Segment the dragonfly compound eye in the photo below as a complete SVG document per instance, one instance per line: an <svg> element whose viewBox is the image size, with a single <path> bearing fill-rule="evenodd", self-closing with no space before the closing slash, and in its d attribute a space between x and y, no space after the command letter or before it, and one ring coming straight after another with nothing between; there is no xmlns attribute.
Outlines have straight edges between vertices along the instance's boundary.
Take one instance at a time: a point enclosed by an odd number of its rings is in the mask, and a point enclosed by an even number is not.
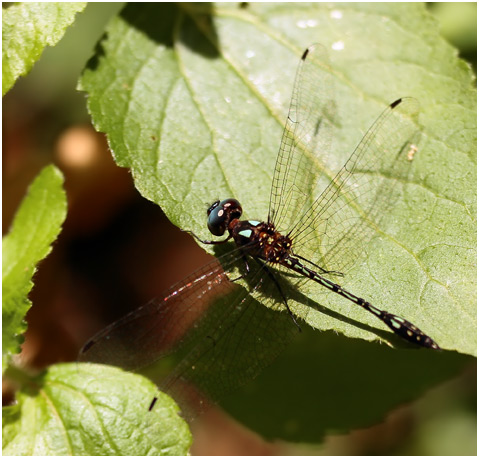
<svg viewBox="0 0 479 458"><path fill-rule="evenodd" d="M242 208L239 202L235 199L230 198L220 202L216 202L208 209L208 228L213 235L218 236L222 236L227 229L229 224L232 220L240 218L242 214Z"/></svg>

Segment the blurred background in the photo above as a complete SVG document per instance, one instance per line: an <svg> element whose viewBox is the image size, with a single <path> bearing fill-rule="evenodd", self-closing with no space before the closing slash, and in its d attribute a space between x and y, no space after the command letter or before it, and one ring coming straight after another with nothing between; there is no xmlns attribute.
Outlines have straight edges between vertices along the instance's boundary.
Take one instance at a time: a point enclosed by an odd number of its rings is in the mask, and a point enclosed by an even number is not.
<svg viewBox="0 0 479 458"><path fill-rule="evenodd" d="M30 296L33 305L27 316L28 328L22 354L22 363L34 368L42 368L59 361L74 361L81 346L91 335L116 319L146 302L209 260L209 256L187 235L171 224L158 206L142 198L134 187L129 171L116 166L108 149L104 136L93 129L86 108L86 94L76 91L77 80L110 18L122 8L122 3L90 3L57 46L46 50L29 75L20 79L3 99L3 234L7 233L19 204L32 180L46 164L55 163L64 173L68 204L68 217L52 252L40 265L34 279L35 286ZM196 427L193 454L243 455L248 454L403 455L476 455L476 367L470 367L464 374L437 388L412 405L404 406L391 413L383 423L344 435L330 435L321 445L268 443L230 419L218 409L212 410ZM459 49L460 55L476 69L477 40L476 3L434 3L427 6L440 23L443 36Z"/></svg>

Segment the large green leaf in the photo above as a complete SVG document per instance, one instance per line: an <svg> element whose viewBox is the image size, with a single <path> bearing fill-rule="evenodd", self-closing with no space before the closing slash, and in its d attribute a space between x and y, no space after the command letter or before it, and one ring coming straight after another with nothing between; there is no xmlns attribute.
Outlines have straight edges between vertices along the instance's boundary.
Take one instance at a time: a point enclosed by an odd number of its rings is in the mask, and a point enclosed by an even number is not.
<svg viewBox="0 0 479 458"><path fill-rule="evenodd" d="M400 197L385 216L382 229L367 247L367 257L347 274L349 288L382 308L409 319L437 341L442 348L468 354L476 353L475 273L476 107L472 71L440 36L436 24L421 4L271 4L220 4L216 5L130 4L112 22L80 81L80 88L88 93L88 105L96 129L106 133L114 158L121 167L130 167L136 186L143 196L159 204L173 223L208 240L204 209L217 198L235 197L241 201L247 218L266 218L272 175L299 57L308 45L317 41L329 49L337 110L332 156L344 161L385 106L400 96L414 96L422 105L423 143L411 162L411 174L400 185ZM425 388L451 376L463 360L452 354L426 352L415 358L406 349L385 353L387 382L383 389L399 395L384 399L384 395L373 397L378 374L365 369L362 387L348 386L350 397L359 399L369 393L377 404L373 414L354 419L343 416L342 430L376 420L393 406L422 394ZM317 330L331 330L349 337L368 340L394 340L377 319L340 298L327 298L318 287L303 290L319 306L307 314L308 323ZM339 339L348 354L354 353L358 370L368 367L378 348L370 344L357 353L358 341ZM303 422L311 422L318 410L312 391L300 388L291 398L303 407ZM325 361L309 360L317 375L324 363L336 364L335 350L321 354ZM268 435L286 436L277 416L268 417ZM325 376L329 387L341 386L342 374L330 369ZM271 399L271 379L260 385L258 399ZM394 375L398 371L412 376L407 382ZM243 398L242 407L254 413L255 408ZM318 337L313 345L320 347L324 339ZM332 418L325 408L322 418Z"/></svg>
<svg viewBox="0 0 479 458"><path fill-rule="evenodd" d="M63 177L60 171L54 166L48 166L43 169L32 184L17 213L10 232L3 238L2 245L3 252L2 265L2 328L3 362L11 355L19 352L19 337L25 332L26 326L24 319L31 303L27 296L33 286L32 279L38 262L48 255L51 250L51 245L58 235L66 216L66 196L62 187L63 183Z"/></svg>
<svg viewBox="0 0 479 458"><path fill-rule="evenodd" d="M24 378L24 387L17 395L17 404L3 409L3 455L87 455L91 456L112 455L143 456L148 455L186 455L192 440L187 425L177 414L177 407L170 398L158 392L154 384L142 377L113 368L91 365L64 364L51 367L45 374L29 380ZM154 397L158 398L154 408L149 412L149 405Z"/></svg>
<svg viewBox="0 0 479 458"><path fill-rule="evenodd" d="M72 24L76 14L85 8L86 2L69 3L49 2L38 2L14 4L2 12L2 96L12 87L19 76L26 75L41 55L46 46L53 46L62 38L66 28Z"/></svg>
<svg viewBox="0 0 479 458"><path fill-rule="evenodd" d="M426 143L413 160L411 181L403 185L401 201L389 212L390 231L370 245L368 260L350 274L358 292L415 323L446 348L468 353L475 353L474 237L475 223L475 94L471 86L472 74L465 64L456 58L453 49L440 39L435 24L421 5L250 5L244 10L233 4L216 6L211 12L203 5L184 10L173 5L130 5L109 25L108 34L81 81L81 87L89 93L89 108L97 129L106 132L117 164L131 168L137 187L144 196L161 205L173 222L206 238L204 206L218 197L236 197L241 201L248 217L265 218L272 173L299 55L305 46L317 40L330 48L338 111L337 130L333 147L341 157L352 149L383 107L400 96L412 95L421 101ZM333 329L352 337L377 338L376 334L323 313L308 315L309 323L319 329ZM329 304L356 323L366 322L376 327L375 319L341 301ZM315 298L321 304L321 294Z"/></svg>

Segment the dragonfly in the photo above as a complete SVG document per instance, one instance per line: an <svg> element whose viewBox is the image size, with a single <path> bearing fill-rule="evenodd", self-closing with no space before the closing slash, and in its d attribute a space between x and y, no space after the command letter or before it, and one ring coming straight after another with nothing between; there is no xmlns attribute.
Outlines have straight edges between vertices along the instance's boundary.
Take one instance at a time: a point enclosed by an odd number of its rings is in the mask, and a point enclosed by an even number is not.
<svg viewBox="0 0 479 458"><path fill-rule="evenodd" d="M418 122L419 103L413 98L403 97L391 102L371 126L345 163L341 164L331 153L335 106L332 96L332 73L325 48L317 43L304 50L297 70L287 119L283 132L272 180L268 215L264 221L241 219L243 211L240 202L233 198L215 201L207 210L207 223L210 233L220 239L204 240L191 233L202 244L214 246L222 254L169 289L164 294L113 323L91 338L81 350L78 360L110 364L149 375L165 391L178 401L186 417L193 418L210 404L256 376L275 359L301 327L298 319L307 317L312 303L302 292L307 282L320 288L326 299L331 296L339 297L373 315L398 336L416 346L440 350L434 340L406 319L382 309L344 287L346 273L361 257L368 242L378 231L384 215L398 197L395 188L411 167L411 150L416 154L420 130Z"/></svg>

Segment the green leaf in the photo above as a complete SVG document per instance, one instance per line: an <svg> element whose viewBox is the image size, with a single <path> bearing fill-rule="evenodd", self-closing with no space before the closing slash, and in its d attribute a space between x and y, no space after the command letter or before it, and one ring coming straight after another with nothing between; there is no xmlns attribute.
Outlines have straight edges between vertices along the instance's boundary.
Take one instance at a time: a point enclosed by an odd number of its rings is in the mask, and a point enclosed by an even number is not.
<svg viewBox="0 0 479 458"><path fill-rule="evenodd" d="M319 40L330 52L338 111L332 156L345 159L386 104L402 96L413 96L421 102L424 143L411 164L411 178L401 186L401 197L386 216L384 228L367 248L367 259L348 273L348 288L380 307L412 321L444 348L471 354L476 353L475 274L476 106L472 71L440 36L436 24L422 4L249 4L244 9L236 4L181 6L170 4L129 5L109 25L107 34L81 80L80 87L89 93L88 105L96 128L106 134L117 164L130 168L141 195L159 204L174 223L207 239L204 209L217 198L236 197L242 204L247 218L266 218L271 180L299 56L306 46ZM324 292L313 285L305 289L311 299L333 311L310 311L307 323L320 330L333 330L355 338L373 340L384 336L375 317L339 298L325 298Z"/></svg>
<svg viewBox="0 0 479 458"><path fill-rule="evenodd" d="M242 204L246 218L266 219L272 176L292 89L295 71L303 49L318 41L329 50L337 111L331 158L343 163L381 111L400 96L413 96L421 102L424 133L420 148L411 161L410 177L399 183L399 199L390 207L376 236L366 248L367 256L343 278L350 290L376 305L414 323L450 352L412 351L372 316L341 298L331 298L318 287L305 283L304 293L319 307L310 310L306 319L317 331L305 347L295 342L280 359L227 405L236 417L264 435L299 440L319 441L326 432L367 426L384 417L393 407L419 397L426 389L455 375L469 359L457 353L476 354L476 137L476 101L472 71L440 36L437 25L422 4L402 3L295 4L249 3L245 8L235 4L206 5L130 4L113 20L79 84L88 93L88 105L96 129L106 133L114 158L121 167L129 167L141 195L159 204L173 223L209 240L204 209L217 198L236 197ZM395 350L367 343L379 337L399 347Z"/></svg>
<svg viewBox="0 0 479 458"><path fill-rule="evenodd" d="M86 2L68 3L53 2L49 3L39 2L41 3L20 3L3 10L2 21L2 96L12 87L19 76L26 75L35 63L40 57L46 45L54 46L62 37L67 27L73 23L76 13L81 11L86 7Z"/></svg>
<svg viewBox="0 0 479 458"><path fill-rule="evenodd" d="M16 215L10 233L3 238L2 247L3 251L2 268L2 288L3 292L2 303L2 331L3 359L4 365L9 356L19 352L19 336L25 332L26 325L23 320L31 304L27 296L33 285L31 280L36 270L36 265L51 252L51 245L58 235L66 216L66 196L62 187L63 177L60 171L51 165L44 168L31 185Z"/></svg>
<svg viewBox="0 0 479 458"><path fill-rule="evenodd" d="M88 455L92 456L113 455L139 456L150 455L186 455L191 442L191 437L186 424L177 414L178 409L172 400L158 391L154 384L143 377L105 366L78 364L60 364L52 367L43 375L24 383L24 388L17 394L17 405L3 409L3 455ZM159 398L150 412L149 406L154 397Z"/></svg>

